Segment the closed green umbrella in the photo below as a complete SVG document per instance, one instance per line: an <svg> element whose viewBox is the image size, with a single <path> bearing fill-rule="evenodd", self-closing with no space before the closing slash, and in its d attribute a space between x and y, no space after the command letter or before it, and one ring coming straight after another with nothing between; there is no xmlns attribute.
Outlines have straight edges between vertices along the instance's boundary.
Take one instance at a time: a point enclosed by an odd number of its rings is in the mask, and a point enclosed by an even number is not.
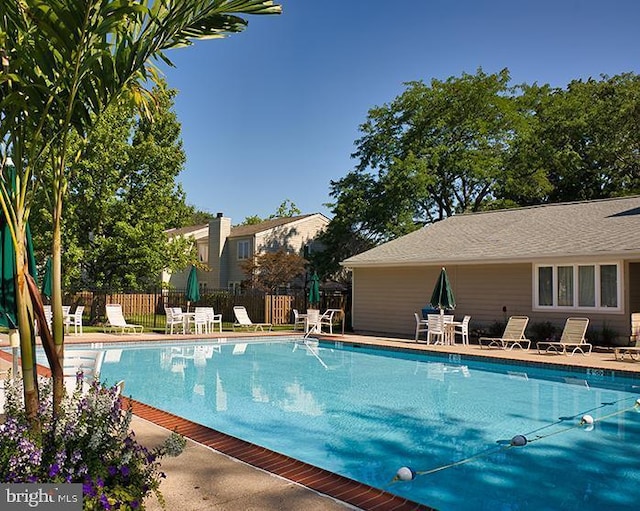
<svg viewBox="0 0 640 511"><path fill-rule="evenodd" d="M9 227L5 217L0 209L0 321L0 325L13 329L17 328L17 310L16 287L15 281L17 272L15 249L13 244ZM29 226L27 224L26 233L26 248L27 252L29 273L37 280L36 264L33 249L33 244ZM11 165L9 172L9 177L14 187L15 185L15 171Z"/></svg>
<svg viewBox="0 0 640 511"><path fill-rule="evenodd" d="M41 291L42 295L50 299L52 295L52 262L51 257L48 257L45 264L44 272Z"/></svg>
<svg viewBox="0 0 640 511"><path fill-rule="evenodd" d="M185 292L185 296L187 301L187 313L189 309L190 302L195 302L199 301L200 297L199 286L196 267L192 265L188 278L187 283L187 287Z"/></svg>
<svg viewBox="0 0 640 511"><path fill-rule="evenodd" d="M311 278L309 290L309 300L310 306L318 306L320 301L319 278L316 271Z"/></svg>
<svg viewBox="0 0 640 511"><path fill-rule="evenodd" d="M12 339L11 330L17 330L17 310L16 279L17 269L15 249L8 224L6 218L0 208L0 325L10 329L10 339ZM31 232L27 223L26 232L26 246L29 272L37 282L37 274ZM18 348L12 341L13 363L13 374L17 374L18 368ZM8 177L12 187L15 187L15 168L11 165L8 169Z"/></svg>
<svg viewBox="0 0 640 511"><path fill-rule="evenodd" d="M443 267L437 280L434 288L430 302L431 306L440 309L442 314L446 308L447 309L452 310L456 307L455 299L445 268Z"/></svg>

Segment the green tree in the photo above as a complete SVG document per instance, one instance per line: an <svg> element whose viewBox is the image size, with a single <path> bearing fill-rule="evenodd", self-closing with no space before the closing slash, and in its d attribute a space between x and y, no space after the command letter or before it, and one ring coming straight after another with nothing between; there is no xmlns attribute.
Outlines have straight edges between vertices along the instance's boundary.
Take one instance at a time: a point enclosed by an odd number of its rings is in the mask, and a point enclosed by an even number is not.
<svg viewBox="0 0 640 511"><path fill-rule="evenodd" d="M333 219L323 238L327 251L317 259L328 274L340 274L339 259L410 232L424 224L436 221L456 213L476 211L489 207L496 199L501 183L513 173L508 166L510 148L522 122L518 104L514 99L507 69L492 75L479 70L475 75L464 74L458 78L451 77L445 81L434 80L428 85L420 81L408 83L405 91L390 103L370 109L367 119L360 127L362 135L356 142L356 150L352 156L358 160L355 169L339 180L331 182L331 190Z"/></svg>
<svg viewBox="0 0 640 511"><path fill-rule="evenodd" d="M65 250L62 260L64 288L108 288L114 290L147 288L158 284L160 272L165 268L182 269L194 261L185 258L185 252L195 260L195 252L179 240L169 243L164 231L171 227L186 225L193 215L193 208L186 205L183 190L175 182L185 159L180 140L180 126L172 110L174 91L166 90L162 82L154 91L157 103L153 121L135 116L134 109L128 105L114 104L100 117L92 131L81 158L69 174L69 195L62 237ZM45 189L41 188L34 202L49 205L32 211L35 245L44 248L38 260L44 261L51 243L51 225L50 206Z"/></svg>
<svg viewBox="0 0 640 511"><path fill-rule="evenodd" d="M294 202L286 198L280 205L274 214L270 215L269 219L281 218L286 217L292 217L302 214L301 210L296 206Z"/></svg>
<svg viewBox="0 0 640 511"><path fill-rule="evenodd" d="M541 185L542 194L536 198L540 202L555 202L597 199L623 195L640 193L640 76L630 73L611 77L602 76L600 80L573 80L564 90L533 86L526 89L523 99L532 113L530 128L520 140L514 155L514 166L523 174L536 172L540 178L535 180ZM508 188L504 193L517 201L523 202L520 196Z"/></svg>
<svg viewBox="0 0 640 511"><path fill-rule="evenodd" d="M257 215L247 216L240 225L255 225L271 219L290 217L293 217L301 214L301 210L289 199L285 199L280 205L274 214L270 215L268 218L264 219Z"/></svg>
<svg viewBox="0 0 640 511"><path fill-rule="evenodd" d="M2 188L0 204L9 221L17 259L17 296L26 410L37 427L38 393L35 372L33 317L25 252L25 234L35 187L42 181L49 190L52 201L52 235L54 336L45 346L54 377L54 401L59 404L64 391L62 374L63 340L61 272L63 201L67 192L69 168L77 161L78 153L70 154L70 137L75 131L83 140L109 104L123 97L135 103L148 114L152 113L151 92L144 87L159 80L153 60L169 61L163 52L168 49L188 45L194 40L220 37L243 30L248 23L237 14L272 14L280 12L280 7L264 0L168 0L160 2L152 0L88 0L84 2L70 2L63 0L0 0L0 57L2 65L0 80L0 138L3 152L13 156L18 178L16 193ZM52 178L46 182L44 170L49 163ZM4 173L5 153L1 159Z"/></svg>

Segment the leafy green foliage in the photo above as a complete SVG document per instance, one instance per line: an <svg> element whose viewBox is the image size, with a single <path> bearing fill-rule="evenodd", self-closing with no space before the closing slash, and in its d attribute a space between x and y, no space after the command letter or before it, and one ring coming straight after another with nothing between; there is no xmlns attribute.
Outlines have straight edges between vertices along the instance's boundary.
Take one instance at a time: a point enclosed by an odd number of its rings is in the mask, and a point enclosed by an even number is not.
<svg viewBox="0 0 640 511"><path fill-rule="evenodd" d="M434 80L428 85L420 81L408 83L405 91L388 104L372 108L360 129L362 136L356 142L356 167L341 180L331 182L333 219L324 236L325 253L312 256L315 264L327 275L344 275L338 262L363 250L403 235L423 225L460 213L552 202L592 199L640 193L640 78L633 74L571 82L566 89L554 89L547 85L509 86L509 74L507 69L495 74L485 74L481 69L474 75L465 74L442 81Z"/></svg>
<svg viewBox="0 0 640 511"><path fill-rule="evenodd" d="M113 104L99 120L93 129L81 157L69 175L69 198L63 230L63 274L65 288L144 289L159 283L160 272L165 268L182 269L195 260L192 244L180 239L169 243L164 231L168 228L185 225L193 218L194 210L185 204L185 194L176 181L185 160L180 137L180 126L172 109L175 92L159 86L154 92L157 103L153 121L135 116L130 105ZM42 261L51 243L50 205L33 211L33 223ZM48 204L44 188L38 196L42 204Z"/></svg>

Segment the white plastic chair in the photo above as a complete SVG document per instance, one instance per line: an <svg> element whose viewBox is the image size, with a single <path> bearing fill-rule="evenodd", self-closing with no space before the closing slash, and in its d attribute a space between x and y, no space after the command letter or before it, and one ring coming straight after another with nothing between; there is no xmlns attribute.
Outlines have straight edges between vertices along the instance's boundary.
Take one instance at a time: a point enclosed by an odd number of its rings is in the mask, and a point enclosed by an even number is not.
<svg viewBox="0 0 640 511"><path fill-rule="evenodd" d="M77 335L78 333L78 329L81 336L83 333L83 321L82 317L85 306L83 305L78 305L75 310L73 314L67 314L65 317L65 323L66 331L69 332L72 325L74 328L74 334Z"/></svg>
<svg viewBox="0 0 640 511"><path fill-rule="evenodd" d="M299 326L304 330L306 323L306 314L300 314L297 309L292 309L292 311L294 316L293 331L297 330L298 326Z"/></svg>
<svg viewBox="0 0 640 511"><path fill-rule="evenodd" d="M210 333L214 331L216 325L218 325L218 331L222 333L222 314L215 314L213 307L203 307L207 317L207 332Z"/></svg>
<svg viewBox="0 0 640 511"><path fill-rule="evenodd" d="M203 334L208 333L208 316L205 308L201 307L196 307L193 318L194 330L196 334Z"/></svg>
<svg viewBox="0 0 640 511"><path fill-rule="evenodd" d="M104 351L98 350L69 350L64 351L63 371L65 387L68 393L72 393L80 386L83 392L86 392L92 381L99 379L100 372L104 357Z"/></svg>
<svg viewBox="0 0 640 511"><path fill-rule="evenodd" d="M431 344L432 338L437 338L432 344L444 344L444 338L445 334L444 325L444 316L440 314L429 314L427 320L428 324L427 335L427 344Z"/></svg>
<svg viewBox="0 0 640 511"><path fill-rule="evenodd" d="M172 334L174 333L174 328L181 329L184 333L184 324L182 315L180 309L180 313L176 313L173 307L165 307L166 320L165 327L165 334L169 333Z"/></svg>
<svg viewBox="0 0 640 511"><path fill-rule="evenodd" d="M471 316L466 315L463 319L461 324L455 325L454 330L454 337L459 334L461 337L461 341L463 345L469 345L469 331L468 327L471 317Z"/></svg>
<svg viewBox="0 0 640 511"><path fill-rule="evenodd" d="M414 312L415 322L416 320L415 340L417 343L421 333L425 333L428 332L428 320L425 320L421 318L418 314Z"/></svg>

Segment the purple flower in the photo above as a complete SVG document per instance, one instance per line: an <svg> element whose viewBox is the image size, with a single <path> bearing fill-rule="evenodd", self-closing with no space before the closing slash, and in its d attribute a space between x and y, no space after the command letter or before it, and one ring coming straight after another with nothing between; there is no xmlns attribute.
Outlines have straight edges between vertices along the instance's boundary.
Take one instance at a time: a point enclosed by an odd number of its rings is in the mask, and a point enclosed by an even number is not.
<svg viewBox="0 0 640 511"><path fill-rule="evenodd" d="M54 463L54 464L50 466L49 473L49 477L55 477L60 471L60 466L56 463Z"/></svg>
<svg viewBox="0 0 640 511"><path fill-rule="evenodd" d="M112 507L107 498L106 495L103 494L100 498L99 500L105 510L110 510L113 508Z"/></svg>
<svg viewBox="0 0 640 511"><path fill-rule="evenodd" d="M90 497L96 496L96 491L90 481L88 481L83 483L83 494Z"/></svg>
<svg viewBox="0 0 640 511"><path fill-rule="evenodd" d="M108 470L109 475L113 477L114 476L115 476L117 472L117 468L114 466L109 466L107 470Z"/></svg>
<svg viewBox="0 0 640 511"><path fill-rule="evenodd" d="M120 468L120 471L123 477L128 477L130 473L130 471L129 467L125 465Z"/></svg>

